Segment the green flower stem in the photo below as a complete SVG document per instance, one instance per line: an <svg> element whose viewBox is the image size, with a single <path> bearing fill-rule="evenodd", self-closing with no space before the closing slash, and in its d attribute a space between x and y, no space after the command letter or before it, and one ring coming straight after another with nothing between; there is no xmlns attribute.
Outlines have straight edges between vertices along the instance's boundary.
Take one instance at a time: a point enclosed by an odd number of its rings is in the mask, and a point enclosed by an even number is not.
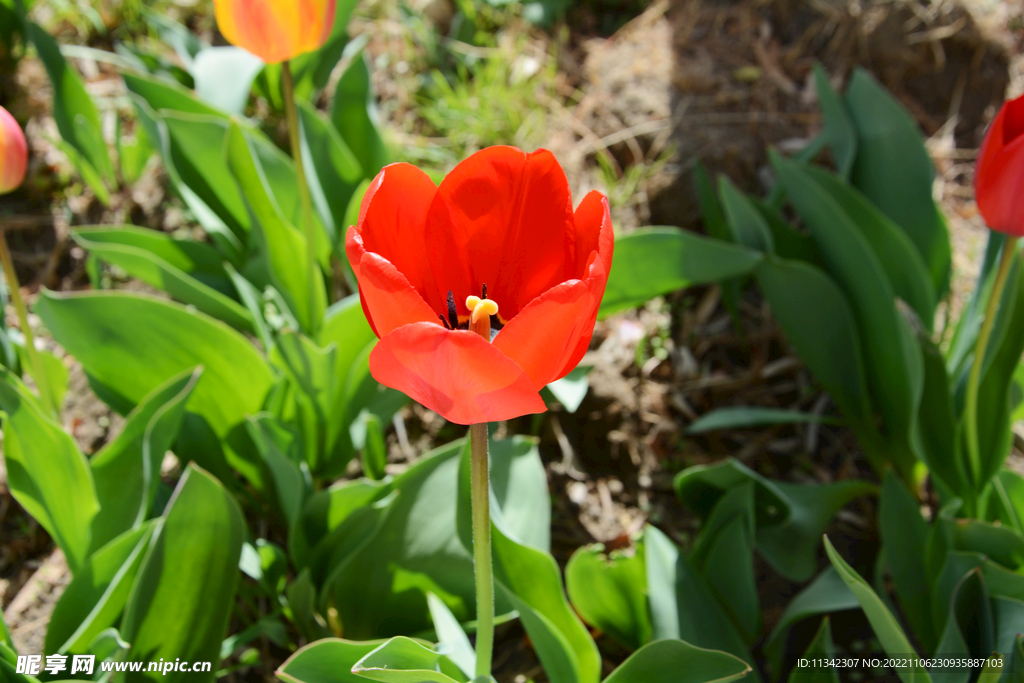
<svg viewBox="0 0 1024 683"><path fill-rule="evenodd" d="M471 451L471 491L472 525L477 608L476 654L476 677L490 680L494 635L494 597L489 504L490 503L488 438L487 423L470 425Z"/></svg>
<svg viewBox="0 0 1024 683"><path fill-rule="evenodd" d="M34 336L29 325L27 308L21 296L20 286L15 270L6 238L6 232L0 227L0 258L11 301L16 310L24 340L27 353L31 367L30 373L35 381L38 389L41 400L46 410L51 413L59 409L55 404L45 375L42 359L35 346Z"/></svg>
<svg viewBox="0 0 1024 683"><path fill-rule="evenodd" d="M286 119L302 210L302 230L307 243L307 257L309 264L309 312L315 311L318 264L316 256L315 234L312 201L303 163L300 132L300 126L294 93L294 83L289 62L285 60L282 64L282 85ZM311 326L317 322L310 320ZM311 333L316 330L306 330Z"/></svg>
<svg viewBox="0 0 1024 683"><path fill-rule="evenodd" d="M978 393L984 360L1003 290L1015 255L1018 238L1014 236L1008 236L1004 244L1001 258L995 280L987 304L981 328L975 346L965 397L965 426L969 463L974 483L977 487L981 487L981 469L980 446L978 435Z"/></svg>

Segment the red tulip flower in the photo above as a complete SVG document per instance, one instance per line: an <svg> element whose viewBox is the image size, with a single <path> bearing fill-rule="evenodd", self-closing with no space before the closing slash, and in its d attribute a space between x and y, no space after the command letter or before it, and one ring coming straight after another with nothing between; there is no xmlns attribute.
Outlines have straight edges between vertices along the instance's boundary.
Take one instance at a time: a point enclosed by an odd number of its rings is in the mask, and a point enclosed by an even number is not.
<svg viewBox="0 0 1024 683"><path fill-rule="evenodd" d="M337 0L214 0L216 20L221 33L227 41L254 54L267 63L279 63L320 48L333 29Z"/></svg>
<svg viewBox="0 0 1024 683"><path fill-rule="evenodd" d="M1003 105L986 134L979 152L975 175L975 189L978 206L989 228L1018 237L1024 236L1024 95Z"/></svg>
<svg viewBox="0 0 1024 683"><path fill-rule="evenodd" d="M7 194L21 185L26 174L28 150L25 136L20 126L11 114L4 108L0 106L0 194Z"/></svg>
<svg viewBox="0 0 1024 683"><path fill-rule="evenodd" d="M491 147L462 161L437 187L427 175L409 164L390 164L378 174L363 198L357 226L348 228L346 252L357 278L364 312L380 341L369 356L370 372L380 383L400 390L452 422L468 425L513 418L546 410L538 390L571 372L588 348L612 261L613 235L607 199L597 192L588 193L574 213L566 175L551 153L543 149L529 155L514 147Z"/></svg>

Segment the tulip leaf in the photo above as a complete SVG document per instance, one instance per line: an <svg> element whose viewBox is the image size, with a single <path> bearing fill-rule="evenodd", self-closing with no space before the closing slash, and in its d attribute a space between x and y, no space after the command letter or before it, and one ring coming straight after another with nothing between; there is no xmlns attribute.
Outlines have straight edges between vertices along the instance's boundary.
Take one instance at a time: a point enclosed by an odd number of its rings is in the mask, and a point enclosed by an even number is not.
<svg viewBox="0 0 1024 683"><path fill-rule="evenodd" d="M760 213L770 229L775 247L775 255L781 259L801 261L822 270L827 270L827 266L820 250L814 240L810 235L798 231L781 216L778 209L759 199L747 196L746 200L750 201Z"/></svg>
<svg viewBox="0 0 1024 683"><path fill-rule="evenodd" d="M391 159L377 126L376 112L371 84L369 62L366 54L356 54L337 84L330 114L331 121L355 158L361 165L364 177L373 178Z"/></svg>
<svg viewBox="0 0 1024 683"><path fill-rule="evenodd" d="M462 683L468 679L447 657L409 638L403 637L394 637L365 656L352 667L352 672L361 677L386 683Z"/></svg>
<svg viewBox="0 0 1024 683"><path fill-rule="evenodd" d="M160 469L164 455L170 448L179 431L185 412L185 407L203 371L189 369L171 378L150 392L129 415L123 431L91 459L90 463L98 499L103 501L101 509L92 522L92 548L97 549L128 530L141 524L148 516L160 482Z"/></svg>
<svg viewBox="0 0 1024 683"><path fill-rule="evenodd" d="M309 644L299 649L284 662L275 673L279 678L287 683L365 683L365 678L351 672L354 664L386 642L382 640L372 641L352 641L335 638L327 638Z"/></svg>
<svg viewBox="0 0 1024 683"><path fill-rule="evenodd" d="M265 485L264 470L242 426L245 416L258 412L271 385L271 373L267 363L246 338L223 323L177 304L139 295L116 292L95 292L66 295L45 291L36 304L36 311L58 342L84 366L93 387L119 412L127 413L159 385L178 374L202 365L205 369L187 405L188 413L177 442L180 452L215 469L226 478L232 477L228 464L260 488Z"/></svg>
<svg viewBox="0 0 1024 683"><path fill-rule="evenodd" d="M94 640L103 630L115 626L123 610L157 522L150 521L123 533L92 554L76 574L55 607L47 627L45 645L45 652L85 654Z"/></svg>
<svg viewBox="0 0 1024 683"><path fill-rule="evenodd" d="M575 413L585 397L589 389L589 375L593 366L578 366L565 376L547 385L546 390L570 413Z"/></svg>
<svg viewBox="0 0 1024 683"><path fill-rule="evenodd" d="M931 678L926 670L918 664L917 655L897 620L867 582L853 569L847 564L834 548L826 536L824 542L827 554L834 568L858 600L875 634L886 653L896 657L911 657L911 666L897 668L896 672L903 683L931 683Z"/></svg>
<svg viewBox="0 0 1024 683"><path fill-rule="evenodd" d="M714 283L748 274L755 268L762 258L760 254L742 247L674 228L654 227L639 229L617 240L615 247L616 251L599 315L604 317L642 303L653 297L697 284Z"/></svg>
<svg viewBox="0 0 1024 683"><path fill-rule="evenodd" d="M714 238L725 241L732 241L732 236L724 215L723 209L714 185L703 164L698 160L694 167L694 180L703 223L708 235ZM741 292L741 279L735 279L722 282L723 302L735 325L739 325L739 314L738 303Z"/></svg>
<svg viewBox="0 0 1024 683"><path fill-rule="evenodd" d="M331 413L336 393L343 391L344 384L339 385L334 373L336 349L332 346L321 348L308 338L297 332L286 331L279 335L277 342L269 355L270 362L286 376L295 390L294 396L298 413L297 420L302 436L303 454L301 460L307 463L313 473L319 473L323 468L323 460L333 449L334 440L345 425L338 424Z"/></svg>
<svg viewBox="0 0 1024 683"><path fill-rule="evenodd" d="M814 638L804 653L804 658L809 660L822 659L830 659L836 656L835 647L832 639L830 621L829 617L825 615ZM839 683L840 679L835 668L826 666L812 666L798 667L793 669L788 679L788 683Z"/></svg>
<svg viewBox="0 0 1024 683"><path fill-rule="evenodd" d="M646 593L646 570L642 543L638 543L629 555L621 551L606 552L603 545L598 544L577 549L566 566L565 573L566 588L572 605L585 621L631 649L638 649L651 640L652 628Z"/></svg>
<svg viewBox="0 0 1024 683"><path fill-rule="evenodd" d="M250 213L263 256L267 261L270 280L281 293L305 330L315 332L323 317L326 306L326 294L318 263L310 262L306 236L290 223L272 191L275 186L265 172L255 149L238 125L233 122L228 127L225 150L229 168L237 183Z"/></svg>
<svg viewBox="0 0 1024 683"><path fill-rule="evenodd" d="M719 180L719 194L726 219L726 223L731 231L733 240L739 244L755 251L774 253L774 246L771 231L763 216L736 186L725 176L721 176Z"/></svg>
<svg viewBox="0 0 1024 683"><path fill-rule="evenodd" d="M604 683L662 683L669 681L676 683L726 683L744 678L752 669L745 661L724 652L700 648L679 640L660 640L647 645L632 655L605 679Z"/></svg>
<svg viewBox="0 0 1024 683"><path fill-rule="evenodd" d="M783 655L791 627L798 622L809 617L821 614L829 615L836 612L859 608L859 602L833 567L828 567L810 584L789 602L772 631L768 636L763 647L767 659L773 671L777 671L781 669Z"/></svg>
<svg viewBox="0 0 1024 683"><path fill-rule="evenodd" d="M348 225L345 221L345 214L355 191L364 178L363 168L330 121L308 103L300 101L298 105L301 127L303 161L313 201L323 220L331 243L335 248L342 251Z"/></svg>
<svg viewBox="0 0 1024 683"><path fill-rule="evenodd" d="M838 424L833 417L799 411L756 407L727 407L712 410L701 416L687 427L687 434L694 434L726 429L749 428L770 425L807 423Z"/></svg>
<svg viewBox="0 0 1024 683"><path fill-rule="evenodd" d="M122 76L129 91L142 99L155 113L163 111L205 115L226 118L226 113L197 99L192 91L172 81L147 74L139 73L123 73Z"/></svg>
<svg viewBox="0 0 1024 683"><path fill-rule="evenodd" d="M233 287L216 251L202 243L184 240L176 240L161 232L128 226L117 227L78 228L72 234L77 243L103 260L124 270L130 275L164 291L183 303L194 305L198 309L243 331L252 331L254 327L252 316L243 306L231 298Z"/></svg>
<svg viewBox="0 0 1024 683"><path fill-rule="evenodd" d="M438 650L446 652L449 659L467 676L471 677L475 675L476 661L476 654L470 641L462 627L452 614L445 603L432 594L428 592L427 599L438 642Z"/></svg>
<svg viewBox="0 0 1024 683"><path fill-rule="evenodd" d="M828 77L820 63L815 63L814 68L815 87L825 122L825 133L838 174L845 182L849 180L857 152L857 132L845 103L829 82Z"/></svg>
<svg viewBox="0 0 1024 683"><path fill-rule="evenodd" d="M178 673L140 675L128 680L193 681L213 681L221 644L232 612L238 580L239 559L246 530L241 510L232 495L213 476L191 464L180 480L163 518L158 525L141 566L122 621L121 634L132 645L126 656L128 661L150 662L162 658L198 662L214 662L212 669L208 674Z"/></svg>
<svg viewBox="0 0 1024 683"><path fill-rule="evenodd" d="M63 410L64 401L69 387L69 373L62 360L45 350L37 349L43 369L44 378L41 379L47 383L54 404L54 408L58 413ZM9 332L12 349L16 354L18 361L18 366L24 371L33 367L25 346L25 340L18 330ZM41 381L35 377L33 372L33 381L38 385Z"/></svg>
<svg viewBox="0 0 1024 683"><path fill-rule="evenodd" d="M957 426L945 361L940 350L924 335L918 336L924 362L924 384L918 419L922 458L929 469L931 476L952 490L962 493L969 482L957 452Z"/></svg>
<svg viewBox="0 0 1024 683"><path fill-rule="evenodd" d="M947 596L952 605L935 652L936 658L969 656L975 658L985 657L993 651L995 640L992 606L980 570L975 568L960 579L951 594ZM934 679L943 683L967 683L971 678L971 669L938 670L933 672Z"/></svg>
<svg viewBox="0 0 1024 683"><path fill-rule="evenodd" d="M86 561L91 543L91 524L100 507L87 461L71 437L40 406L37 399L17 377L4 368L0 368L0 416L3 420L4 454L9 491L21 505L50 535L65 554L72 574Z"/></svg>
<svg viewBox="0 0 1024 683"><path fill-rule="evenodd" d="M951 265L951 248L946 223L933 199L932 190L935 171L917 126L902 106L863 69L856 69L851 77L844 100L857 132L858 143L851 175L852 182L884 213L903 229L917 248L928 267L936 294L941 297L948 287Z"/></svg>
<svg viewBox="0 0 1024 683"><path fill-rule="evenodd" d="M273 479L279 508L290 529L297 521L309 487L308 469L305 474L298 464L298 452L290 458L287 447L282 447L282 440L292 435L270 415L264 413L247 417L246 428L250 436Z"/></svg>
<svg viewBox="0 0 1024 683"><path fill-rule="evenodd" d="M248 101L254 79L265 65L261 59L244 49L232 46L205 47L195 55L191 70L195 83L195 89L198 97L219 109L230 114L242 115Z"/></svg>
<svg viewBox="0 0 1024 683"><path fill-rule="evenodd" d="M361 451L361 460L364 476L374 480L382 480L386 475L385 469L387 462L387 446L384 438L383 427L380 418L372 414L367 414L364 418L366 433L365 443Z"/></svg>

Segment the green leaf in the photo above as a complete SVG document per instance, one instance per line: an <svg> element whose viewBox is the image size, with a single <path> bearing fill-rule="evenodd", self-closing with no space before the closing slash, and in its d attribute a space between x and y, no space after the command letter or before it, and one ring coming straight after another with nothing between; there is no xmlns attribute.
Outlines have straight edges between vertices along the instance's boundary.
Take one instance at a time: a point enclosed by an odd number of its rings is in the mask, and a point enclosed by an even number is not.
<svg viewBox="0 0 1024 683"><path fill-rule="evenodd" d="M835 655L835 648L832 638L829 616L825 616L817 633L804 654L805 659L832 659ZM839 678L836 669L832 667L809 666L793 668L787 683L839 683Z"/></svg>
<svg viewBox="0 0 1024 683"><path fill-rule="evenodd" d="M712 410L706 413L689 425L686 430L688 434L702 433L715 430L758 427L767 425L809 423L837 424L839 422L831 417L792 410L752 407L727 407Z"/></svg>
<svg viewBox="0 0 1024 683"><path fill-rule="evenodd" d="M804 362L853 426L864 425L864 429L870 429L871 410L859 333L849 300L833 279L820 270L803 262L771 258L761 262L756 272L759 285L772 307L773 314Z"/></svg>
<svg viewBox="0 0 1024 683"><path fill-rule="evenodd" d="M69 387L69 373L62 360L58 358L48 351L41 349L37 349L43 368L44 380L48 385L56 413L62 412L65 398ZM19 338L9 332L10 341L18 359L18 366L23 369L32 368L31 360L28 355L25 345L25 340L23 336ZM33 381L38 382L33 373Z"/></svg>
<svg viewBox="0 0 1024 683"><path fill-rule="evenodd" d="M842 559L826 536L824 542L827 554L834 568L858 600L885 652L893 656L912 657L912 666L897 669L897 674L904 683L931 683L931 678L924 668L916 664L917 655L896 619L866 581Z"/></svg>
<svg viewBox="0 0 1024 683"><path fill-rule="evenodd" d="M383 427L379 418L372 414L366 416L364 420L366 427L366 442L361 452L361 459L364 475L370 479L379 480L384 478L387 461L387 448L383 433Z"/></svg>
<svg viewBox="0 0 1024 683"><path fill-rule="evenodd" d="M746 197L726 176L721 176L719 180L719 194L726 219L734 241L752 250L771 253L775 251L770 229L764 217Z"/></svg>
<svg viewBox="0 0 1024 683"><path fill-rule="evenodd" d="M570 413L575 413L585 397L589 389L589 375L593 366L578 366L564 377L548 384L546 388L557 401Z"/></svg>
<svg viewBox="0 0 1024 683"><path fill-rule="evenodd" d="M166 292L176 299L244 331L254 331L253 318L246 309L231 297L234 288L216 251L202 243L185 240L175 240L165 233L128 226L110 227L78 228L71 233L77 243L105 261L122 269L132 276Z"/></svg>
<svg viewBox="0 0 1024 683"><path fill-rule="evenodd" d="M203 372L196 369L185 371L171 378L150 392L129 415L122 432L91 459L90 464L98 499L102 501L102 506L92 523L92 549L98 549L130 529L137 527L148 517L160 482L160 470L164 455L170 448L177 435L183 420L186 406Z"/></svg>
<svg viewBox="0 0 1024 683"><path fill-rule="evenodd" d="M373 178L389 161L389 154L377 128L374 100L371 84L368 58L364 53L355 56L337 84L330 114L331 121L362 168L364 177Z"/></svg>
<svg viewBox="0 0 1024 683"><path fill-rule="evenodd" d="M849 180L857 152L857 132L844 102L832 86L820 63L815 63L814 68L815 85L825 122L825 132L839 176L845 180Z"/></svg>
<svg viewBox="0 0 1024 683"><path fill-rule="evenodd" d="M298 404L297 409L309 413L308 420L299 420L304 450L302 460L307 463L313 473L319 473L324 467L323 459L333 450L334 441L346 425L336 424L331 411L336 399L335 395L343 390L344 384L339 386L334 371L336 364L334 347L322 348L300 333L287 331L280 335L269 356L271 363L280 369L298 392L295 398Z"/></svg>
<svg viewBox="0 0 1024 683"><path fill-rule="evenodd" d="M854 609L860 606L856 597L849 589L834 568L828 567L810 584L789 602L772 631L766 639L763 649L773 671L780 672L783 655L791 627L798 622L809 617L821 614L829 615L836 612Z"/></svg>
<svg viewBox="0 0 1024 683"><path fill-rule="evenodd" d="M572 605L587 623L601 630L620 643L631 649L638 649L651 640L652 628L646 593L646 571L643 546L641 542L629 553L616 551L606 554L604 546L600 544L579 548L571 557L565 569L566 588Z"/></svg>
<svg viewBox="0 0 1024 683"><path fill-rule="evenodd" d="M924 363L924 384L918 419L922 458L932 477L951 490L962 493L969 484L962 462L957 453L958 440L957 427L945 361L940 350L922 333L918 338Z"/></svg>
<svg viewBox="0 0 1024 683"><path fill-rule="evenodd" d="M930 331L934 321L937 302L934 288L927 267L919 253L904 232L856 189L848 185L836 176L816 167L809 165L803 168L813 180L835 200L868 243L886 273L896 295L905 301L916 313L923 327Z"/></svg>
<svg viewBox="0 0 1024 683"><path fill-rule="evenodd" d="M887 443L892 444L887 454L905 477L913 465L914 455L910 443L923 388L923 362L920 351L907 322L897 310L894 291L883 268L869 245L840 206L800 165L773 154L772 161L791 202L800 214L821 249L830 269L850 299L859 332L873 403L882 415Z"/></svg>
<svg viewBox="0 0 1024 683"><path fill-rule="evenodd" d="M464 630L444 602L431 593L427 593L427 599L438 642L438 652L443 653L468 677L475 676L476 654Z"/></svg>
<svg viewBox="0 0 1024 683"><path fill-rule="evenodd" d="M947 226L933 199L934 168L923 143L923 138L917 126L905 110L864 69L856 69L851 78L844 100L857 132L858 144L851 175L852 183L907 233L927 264L935 291L940 297L947 289L950 276L951 252Z"/></svg>
<svg viewBox="0 0 1024 683"><path fill-rule="evenodd" d="M752 670L746 662L727 653L696 647L685 642L676 640L660 640L647 645L632 655L605 679L604 683L664 683L668 681L675 683L725 683L743 678Z"/></svg>
<svg viewBox="0 0 1024 683"><path fill-rule="evenodd" d="M649 604L654 639L680 639L703 648L722 650L739 657L748 663L752 663L746 644L710 591L709 587L667 536L649 524L643 532Z"/></svg>
<svg viewBox="0 0 1024 683"><path fill-rule="evenodd" d="M379 646L356 663L351 672L362 677L386 683L457 683L468 680L455 668L447 658L411 639L403 637L396 637ZM452 672L458 676L453 679Z"/></svg>
<svg viewBox="0 0 1024 683"><path fill-rule="evenodd" d="M653 297L697 284L713 283L749 274L763 258L757 252L674 228L654 227L639 229L617 240L615 247L616 253L599 315L605 317L618 311L638 305Z"/></svg>
<svg viewBox="0 0 1024 683"><path fill-rule="evenodd" d="M87 654L94 640L106 629L115 626L127 602L129 595L156 524L152 521L128 530L91 555L65 590L53 611L46 632L45 651L51 653Z"/></svg>
<svg viewBox="0 0 1024 683"><path fill-rule="evenodd" d="M311 484L306 470L306 477L297 462L298 453L293 457L283 442L292 434L272 416L264 412L247 418L246 428L260 455L272 476L277 496L278 507L290 528L296 523Z"/></svg>
<svg viewBox="0 0 1024 683"><path fill-rule="evenodd" d="M195 88L197 96L224 112L241 115L248 101L253 81L265 65L262 60L246 50L232 46L205 47L195 55L191 71L195 81Z"/></svg>
<svg viewBox="0 0 1024 683"><path fill-rule="evenodd" d="M238 581L239 558L246 529L241 510L233 497L216 479L194 465L190 465L181 478L162 521L154 535L125 610L121 632L131 645L127 660L146 662L162 658L198 662L216 662L232 610ZM155 680L166 681L214 681L215 665L208 674L176 673L157 675L144 673L128 676L127 681Z"/></svg>
<svg viewBox="0 0 1024 683"><path fill-rule="evenodd" d="M729 227L726 223L725 216L714 185L703 164L698 160L694 167L694 180L701 214L705 228L709 236L721 240L728 241L732 239ZM728 311L735 325L739 326L739 316L738 303L741 293L741 279L734 279L723 283L723 303Z"/></svg>
<svg viewBox="0 0 1024 683"><path fill-rule="evenodd" d="M299 649L281 665L275 673L279 678L287 683L360 683L366 679L350 672L352 667L360 660L385 642L381 640L358 642L332 638L315 641Z"/></svg>
<svg viewBox="0 0 1024 683"><path fill-rule="evenodd" d="M242 426L245 416L257 413L273 381L267 363L246 338L225 324L177 304L119 292L97 292L63 295L45 291L36 304L36 311L57 341L83 365L94 384L106 388L106 396L119 411L127 412L159 385L181 372L203 365L204 372L187 405L188 414L177 444L180 451L230 477L229 464L260 488L264 486L264 470Z"/></svg>
<svg viewBox="0 0 1024 683"><path fill-rule="evenodd" d="M31 516L47 531L64 553L73 574L86 561L91 544L91 524L100 507L87 461L71 437L39 405L36 398L17 377L4 368L0 368L0 415L3 419L4 453L8 485L12 495Z"/></svg>
<svg viewBox="0 0 1024 683"><path fill-rule="evenodd" d="M356 189L364 178L363 168L332 124L317 110L306 102L300 101L298 107L301 123L302 155L313 201L323 220L331 243L342 252L347 229L350 224L345 222L345 214Z"/></svg>
<svg viewBox="0 0 1024 683"><path fill-rule="evenodd" d="M93 101L86 91L81 79L64 58L56 41L40 26L32 21L27 23L27 37L36 47L39 57L46 69L54 89L53 98L53 115L61 136L68 144L79 152L84 160L107 182L113 181L113 166L102 135L99 114Z"/></svg>
<svg viewBox="0 0 1024 683"><path fill-rule="evenodd" d="M941 638L935 651L935 658L966 656L979 659L988 655L994 646L994 624L991 604L979 569L974 569L960 579L949 597L952 605ZM933 672L934 680L944 683L967 683L971 677L970 669L940 669Z"/></svg>
<svg viewBox="0 0 1024 683"><path fill-rule="evenodd" d="M256 155L256 151L236 122L232 122L228 128L225 151L229 167L248 206L264 255L268 262L271 281L287 300L289 307L295 314L304 330L315 332L323 318L326 306L326 293L318 263L309 261L306 237L288 221L272 191L270 181Z"/></svg>

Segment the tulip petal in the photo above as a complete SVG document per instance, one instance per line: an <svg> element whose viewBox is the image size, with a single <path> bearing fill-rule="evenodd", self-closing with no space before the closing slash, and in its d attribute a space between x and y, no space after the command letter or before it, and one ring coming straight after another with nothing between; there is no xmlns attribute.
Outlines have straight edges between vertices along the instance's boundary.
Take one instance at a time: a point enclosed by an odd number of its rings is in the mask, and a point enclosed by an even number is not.
<svg viewBox="0 0 1024 683"><path fill-rule="evenodd" d="M578 363L588 348L607 279L607 275L597 252L593 252L586 279L565 282L549 290L532 301L500 331L493 341L493 345L522 367L538 390L545 385L568 374Z"/></svg>
<svg viewBox="0 0 1024 683"><path fill-rule="evenodd" d="M369 357L370 372L381 384L400 390L449 421L465 425L511 419L522 415L545 412L546 406L522 368L477 334L461 330L451 331L430 323L415 323L398 328L381 338Z"/></svg>
<svg viewBox="0 0 1024 683"><path fill-rule="evenodd" d="M11 114L4 108L0 106L0 194L5 194L17 188L23 181L26 173L28 152L26 138L20 126Z"/></svg>
<svg viewBox="0 0 1024 683"><path fill-rule="evenodd" d="M390 164L380 171L365 193L361 206L358 224L349 230L346 242L346 249L349 261L355 269L366 251L376 253L392 264L419 293L434 311L434 317L446 311L446 296L434 282L428 259L428 250L424 232L427 213L437 189L430 177L415 167L405 163ZM353 234L359 234L360 240L354 240ZM358 269L355 276L360 279Z"/></svg>
<svg viewBox="0 0 1024 683"><path fill-rule="evenodd" d="M336 12L336 0L215 0L215 11L218 28L228 42L245 49L259 57L266 63L278 63L320 48L332 31Z"/></svg>
<svg viewBox="0 0 1024 683"><path fill-rule="evenodd" d="M383 337L399 327L416 322L428 322L437 326L441 325L437 314L426 303L401 272L387 260L375 253L365 253L359 263L358 278L361 302L368 321L378 337Z"/></svg>
<svg viewBox="0 0 1024 683"><path fill-rule="evenodd" d="M429 257L436 281L443 284L444 293L453 290L460 315L469 314L463 303L468 295L480 295L483 284L488 286L488 298L494 299L500 307L499 315L508 320L531 300L557 284L575 277L576 254L571 197L566 176L552 154L544 149L528 155L514 147L491 147L476 153L458 165L442 182L427 216L426 231Z"/></svg>
<svg viewBox="0 0 1024 683"><path fill-rule="evenodd" d="M607 197L596 191L591 191L581 202L574 215L576 234L576 278L585 275L591 252L597 251L604 266L605 272L610 272L614 243L614 235Z"/></svg>
<svg viewBox="0 0 1024 683"><path fill-rule="evenodd" d="M1011 107L1016 101L1007 104L999 111L983 141L976 164L975 179L975 190L978 207L989 228L1012 235L1024 236L1024 212L1019 211L1020 197L1024 195L1024 130L1019 131L1016 137L1009 137L1010 127L1024 125L1024 106ZM1024 98L1017 99L1024 104Z"/></svg>

